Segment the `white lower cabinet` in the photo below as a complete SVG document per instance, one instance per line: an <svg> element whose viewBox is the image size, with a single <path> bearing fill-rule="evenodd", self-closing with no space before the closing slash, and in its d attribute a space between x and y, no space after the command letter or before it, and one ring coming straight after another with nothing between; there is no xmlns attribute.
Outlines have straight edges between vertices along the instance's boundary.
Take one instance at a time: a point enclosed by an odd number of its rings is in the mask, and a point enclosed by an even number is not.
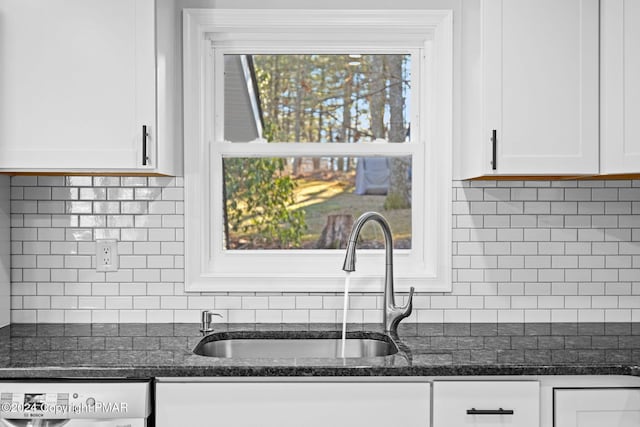
<svg viewBox="0 0 640 427"><path fill-rule="evenodd" d="M481 426L486 427L502 426L538 427L540 423L540 384L536 381L433 381L433 427L440 427Z"/></svg>
<svg viewBox="0 0 640 427"><path fill-rule="evenodd" d="M406 427L428 427L430 422L430 385L425 379L413 381L409 379L398 381L380 380L372 381L360 380L340 381L333 379L319 379L302 381L275 379L263 381L256 380L226 379L193 382L194 379L158 381L156 385L156 423L157 427L194 426L275 427L351 427L355 426L384 427L395 425Z"/></svg>
<svg viewBox="0 0 640 427"><path fill-rule="evenodd" d="M631 376L549 375L551 376L465 377L301 377L158 378L156 382L155 413L157 427L193 426L276 427L387 427L391 426L420 427L640 427L640 378Z"/></svg>
<svg viewBox="0 0 640 427"><path fill-rule="evenodd" d="M554 427L640 427L640 388L582 388L578 389L566 388L555 388L554 393Z"/></svg>

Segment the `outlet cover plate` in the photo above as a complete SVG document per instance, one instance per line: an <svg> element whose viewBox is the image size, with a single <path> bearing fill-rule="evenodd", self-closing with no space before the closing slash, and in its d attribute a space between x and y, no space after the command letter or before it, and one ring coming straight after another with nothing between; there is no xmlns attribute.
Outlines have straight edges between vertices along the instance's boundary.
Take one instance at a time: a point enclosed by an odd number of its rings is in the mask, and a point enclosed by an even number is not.
<svg viewBox="0 0 640 427"><path fill-rule="evenodd" d="M101 239L96 241L96 271L117 271L119 266L118 260L117 241L112 239Z"/></svg>

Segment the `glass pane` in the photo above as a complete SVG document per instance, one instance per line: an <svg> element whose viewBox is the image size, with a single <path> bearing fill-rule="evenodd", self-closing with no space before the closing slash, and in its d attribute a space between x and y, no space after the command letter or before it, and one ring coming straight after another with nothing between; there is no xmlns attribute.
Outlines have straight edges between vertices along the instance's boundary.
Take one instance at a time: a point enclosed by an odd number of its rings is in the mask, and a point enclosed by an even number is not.
<svg viewBox="0 0 640 427"><path fill-rule="evenodd" d="M224 55L225 77L225 111L224 140L235 142L251 141L260 137L269 142L365 142L380 139L395 142L408 141L410 131L411 77L411 54L287 55L280 54L262 55Z"/></svg>
<svg viewBox="0 0 640 427"><path fill-rule="evenodd" d="M377 211L387 218L392 229L395 248L411 249L411 159L407 157L313 157L309 158L225 158L223 162L224 176L225 236L224 247L231 250L262 249L337 249L344 248L354 220L364 212ZM384 238L378 225L372 223L365 226L360 237L359 246L365 248L384 248Z"/></svg>

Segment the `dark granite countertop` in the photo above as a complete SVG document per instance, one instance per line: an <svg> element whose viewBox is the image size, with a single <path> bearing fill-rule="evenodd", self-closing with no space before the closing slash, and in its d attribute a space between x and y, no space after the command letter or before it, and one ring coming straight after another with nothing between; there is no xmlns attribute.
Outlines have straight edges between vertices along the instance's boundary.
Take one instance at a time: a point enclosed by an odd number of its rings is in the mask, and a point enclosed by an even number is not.
<svg viewBox="0 0 640 427"><path fill-rule="evenodd" d="M197 324L15 324L0 329L0 378L77 378L81 377L134 378L191 376L425 376L510 375L640 375L640 323L530 323L524 324L401 324L396 338L400 350L396 355L373 358L321 359L228 359L197 356L191 352L201 338ZM216 324L216 332L253 331L284 331L291 335L320 331L340 331L340 325L326 324ZM349 331L381 332L380 325L349 325Z"/></svg>

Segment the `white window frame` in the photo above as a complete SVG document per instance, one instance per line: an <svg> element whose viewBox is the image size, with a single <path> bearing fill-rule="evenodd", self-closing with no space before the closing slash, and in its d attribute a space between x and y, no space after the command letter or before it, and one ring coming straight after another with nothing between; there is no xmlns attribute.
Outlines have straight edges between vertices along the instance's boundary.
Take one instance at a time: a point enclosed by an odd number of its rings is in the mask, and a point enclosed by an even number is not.
<svg viewBox="0 0 640 427"><path fill-rule="evenodd" d="M249 148L254 155L281 156L301 155L308 156L364 156L369 155L388 156L411 155L413 159L412 210L412 250L394 250L395 289L401 293L413 285L417 291L444 292L451 290L451 223L453 50L452 33L452 12L448 10L268 10L184 9L183 17L185 188L185 290L197 292L339 292L344 291L343 250L225 250L222 246L222 186L221 165L223 156L247 156ZM412 98L419 102L419 123L423 124L416 137L412 116L412 142L388 144L244 144L215 141L222 133L213 123L221 123L220 118L209 119L223 112L221 97L212 77L217 63L212 45L221 51L241 53L278 53L276 46L283 52L343 53L349 51L421 53L420 61L412 61ZM384 272L384 257L381 250L358 251L357 271L352 274L350 291L358 292L381 292ZM418 96L428 92L433 96Z"/></svg>

